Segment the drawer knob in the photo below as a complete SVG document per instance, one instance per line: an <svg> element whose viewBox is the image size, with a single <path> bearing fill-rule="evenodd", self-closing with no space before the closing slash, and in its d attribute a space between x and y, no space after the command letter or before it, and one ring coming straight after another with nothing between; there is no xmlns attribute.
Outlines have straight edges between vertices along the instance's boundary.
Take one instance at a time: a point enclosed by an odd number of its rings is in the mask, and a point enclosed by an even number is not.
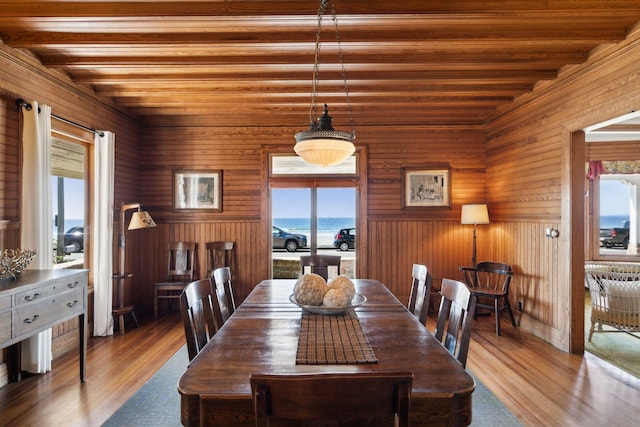
<svg viewBox="0 0 640 427"><path fill-rule="evenodd" d="M32 295L28 295L24 297L25 300L30 302L35 300L40 297L40 294L38 293L36 293Z"/></svg>
<svg viewBox="0 0 640 427"><path fill-rule="evenodd" d="M78 301L79 300L74 300L73 302L69 302L67 303L67 307L71 308L77 305Z"/></svg>
<svg viewBox="0 0 640 427"><path fill-rule="evenodd" d="M31 318L24 319L24 323L30 324L35 322L39 317L40 316L36 314Z"/></svg>
<svg viewBox="0 0 640 427"><path fill-rule="evenodd" d="M80 285L80 282L76 281L72 283L67 284L68 288L74 288Z"/></svg>

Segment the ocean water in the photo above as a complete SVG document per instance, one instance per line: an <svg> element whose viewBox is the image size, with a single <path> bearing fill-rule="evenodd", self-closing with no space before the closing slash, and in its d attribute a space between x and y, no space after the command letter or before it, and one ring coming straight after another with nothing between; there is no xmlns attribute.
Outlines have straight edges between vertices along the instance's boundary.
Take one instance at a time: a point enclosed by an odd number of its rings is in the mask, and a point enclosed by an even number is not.
<svg viewBox="0 0 640 427"><path fill-rule="evenodd" d="M600 218L600 228L607 228L622 227L625 221L629 221L629 215L601 215Z"/></svg>
<svg viewBox="0 0 640 427"><path fill-rule="evenodd" d="M351 228L355 227L355 218L318 218L318 234L336 234L341 228ZM294 233L306 234L310 233L310 218L274 218L273 223L275 226L287 231Z"/></svg>

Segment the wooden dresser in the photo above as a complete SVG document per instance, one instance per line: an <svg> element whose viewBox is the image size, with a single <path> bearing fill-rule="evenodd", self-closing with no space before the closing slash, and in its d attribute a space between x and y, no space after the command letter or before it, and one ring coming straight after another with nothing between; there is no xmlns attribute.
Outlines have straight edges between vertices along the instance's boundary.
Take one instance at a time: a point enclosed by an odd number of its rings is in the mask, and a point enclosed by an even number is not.
<svg viewBox="0 0 640 427"><path fill-rule="evenodd" d="M75 317L79 318L80 381L84 381L87 342L86 335L87 284L88 270L72 269L62 269L58 270L25 270L15 279L0 279L0 348L4 348L17 343L57 324ZM15 381L20 379L20 345L16 345L10 361L13 374L10 379Z"/></svg>

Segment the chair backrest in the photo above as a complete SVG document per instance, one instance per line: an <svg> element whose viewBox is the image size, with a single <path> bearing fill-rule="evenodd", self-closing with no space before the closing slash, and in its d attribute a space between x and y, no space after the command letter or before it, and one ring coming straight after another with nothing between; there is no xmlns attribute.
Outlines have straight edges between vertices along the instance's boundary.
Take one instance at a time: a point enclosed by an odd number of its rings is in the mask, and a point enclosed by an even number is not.
<svg viewBox="0 0 640 427"><path fill-rule="evenodd" d="M213 291L210 279L201 279L188 284L180 295L180 300L181 314L183 322L189 357L191 361L207 343L217 330L215 323L212 303Z"/></svg>
<svg viewBox="0 0 640 427"><path fill-rule="evenodd" d="M223 267L228 267L233 271L235 267L235 259L234 252L235 242L231 241L215 241L205 243L206 255L206 277L211 278L214 270Z"/></svg>
<svg viewBox="0 0 640 427"><path fill-rule="evenodd" d="M193 242L174 242L168 244L167 279L169 281L182 281L189 282L194 281L197 271L196 265L197 265L196 255L197 251L197 243Z"/></svg>
<svg viewBox="0 0 640 427"><path fill-rule="evenodd" d="M409 405L413 376L412 372L357 372L359 373L282 375L251 374L250 378L257 426L267 426L272 419L303 421L299 424L311 421L346 421L354 423L358 420L389 420L389 426L395 425L397 415L398 426L408 426ZM374 425L383 425L377 421Z"/></svg>
<svg viewBox="0 0 640 427"><path fill-rule="evenodd" d="M475 268L469 267L461 267L461 270L464 272L467 285L473 288L486 289L499 292L508 295L511 278L513 273L510 265L498 262L479 262Z"/></svg>
<svg viewBox="0 0 640 427"><path fill-rule="evenodd" d="M422 324L426 325L429 306L429 300L432 284L432 278L425 265L417 264L413 264L412 271L412 280L410 298L407 306L409 311L417 317Z"/></svg>
<svg viewBox="0 0 640 427"><path fill-rule="evenodd" d="M471 334L471 328L476 306L476 298L471 292L469 288L462 282L445 278L442 281L441 292L441 302L434 336L465 368Z"/></svg>
<svg viewBox="0 0 640 427"><path fill-rule="evenodd" d="M231 277L231 272L229 267L222 267L214 270L213 275L214 292L216 296L214 303L214 310L216 322L219 329L224 324L235 310L235 305L232 288Z"/></svg>
<svg viewBox="0 0 640 427"><path fill-rule="evenodd" d="M302 274L310 273L315 273L321 276L326 280L329 278L329 271L330 267L334 267L336 272L335 276L340 275L340 270L341 256L337 255L321 255L315 254L313 255L306 255L300 256L300 262L302 269Z"/></svg>

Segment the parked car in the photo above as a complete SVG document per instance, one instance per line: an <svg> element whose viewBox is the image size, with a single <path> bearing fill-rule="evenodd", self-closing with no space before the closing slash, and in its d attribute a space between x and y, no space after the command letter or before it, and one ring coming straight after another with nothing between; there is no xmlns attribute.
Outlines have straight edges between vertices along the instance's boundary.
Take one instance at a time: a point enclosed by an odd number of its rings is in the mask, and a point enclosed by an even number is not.
<svg viewBox="0 0 640 427"><path fill-rule="evenodd" d="M346 251L349 249L355 249L355 242L356 228L345 228L340 230L339 230L335 237L334 244L333 242L334 247L338 248L342 251Z"/></svg>
<svg viewBox="0 0 640 427"><path fill-rule="evenodd" d="M77 226L69 229L64 235L64 251L67 253L71 253L82 252L84 243L84 226Z"/></svg>
<svg viewBox="0 0 640 427"><path fill-rule="evenodd" d="M302 234L295 234L289 233L275 226L272 226L272 247L275 249L285 249L289 252L296 252L299 248L303 248L307 247L307 237Z"/></svg>
<svg viewBox="0 0 640 427"><path fill-rule="evenodd" d="M600 246L611 248L619 246L625 249L628 247L629 239L629 231L630 225L629 221L625 221L622 227L618 227L605 229L600 228Z"/></svg>

